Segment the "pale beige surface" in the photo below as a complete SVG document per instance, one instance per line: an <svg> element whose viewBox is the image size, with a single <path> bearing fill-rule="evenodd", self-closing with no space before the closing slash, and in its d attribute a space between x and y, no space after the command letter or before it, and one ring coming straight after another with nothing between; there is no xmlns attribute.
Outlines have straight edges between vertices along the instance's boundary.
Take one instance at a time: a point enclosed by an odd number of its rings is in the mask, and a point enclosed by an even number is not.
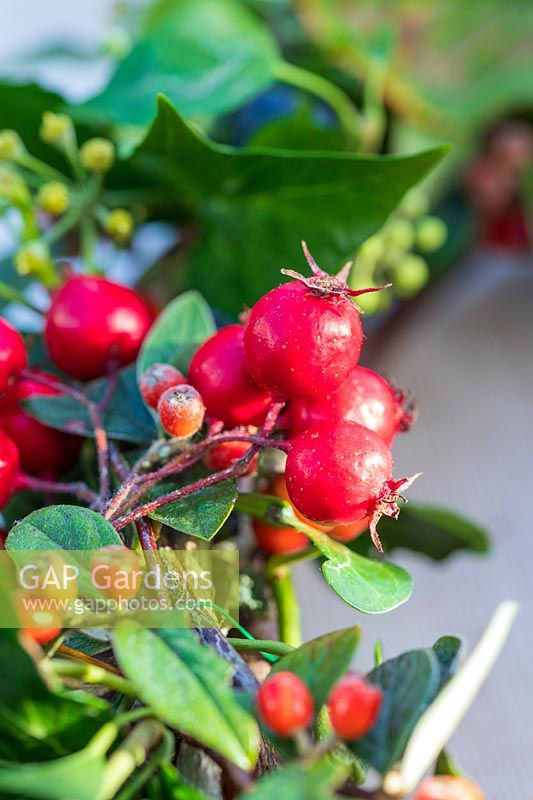
<svg viewBox="0 0 533 800"><path fill-rule="evenodd" d="M375 638L383 638L386 655L394 655L404 649L431 644L442 633L455 633L474 644L498 602L509 597L522 603L520 616L501 660L454 739L453 749L466 769L482 783L490 800L531 800L533 796L533 693L531 689L533 649L532 601L533 527L531 505L533 474L533 264L481 254L472 259L424 301L374 365L413 390L420 404L420 419L414 431L400 439L395 449L398 475L424 470L424 474L409 494L420 501L444 505L472 516L492 532L493 552L487 557L460 555L439 566L407 554L396 559L412 572L416 588L412 599L401 608L385 616L363 617L339 601L310 564L298 569L298 589L302 599L305 638L351 624L363 624L364 636L357 664L361 668L370 667Z"/></svg>

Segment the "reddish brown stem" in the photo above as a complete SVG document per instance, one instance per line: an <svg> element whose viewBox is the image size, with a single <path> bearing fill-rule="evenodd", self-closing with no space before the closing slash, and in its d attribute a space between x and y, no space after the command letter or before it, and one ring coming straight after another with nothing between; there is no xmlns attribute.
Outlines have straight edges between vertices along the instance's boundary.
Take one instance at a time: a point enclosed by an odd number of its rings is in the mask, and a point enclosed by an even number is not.
<svg viewBox="0 0 533 800"><path fill-rule="evenodd" d="M96 493L91 490L88 485L83 482L58 482L40 479L20 472L16 480L16 489L21 490L38 491L46 493L57 494L70 494L85 502L91 504L96 501L97 497Z"/></svg>

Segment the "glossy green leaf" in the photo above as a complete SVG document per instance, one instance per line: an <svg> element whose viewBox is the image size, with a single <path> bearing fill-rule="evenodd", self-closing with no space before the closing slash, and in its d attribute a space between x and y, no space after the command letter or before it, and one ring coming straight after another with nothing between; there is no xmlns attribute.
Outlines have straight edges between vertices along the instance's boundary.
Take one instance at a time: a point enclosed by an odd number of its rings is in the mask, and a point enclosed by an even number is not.
<svg viewBox="0 0 533 800"><path fill-rule="evenodd" d="M191 356L200 345L216 331L215 323L208 305L197 292L190 291L177 298L168 305L152 327L143 344L137 363L137 371L138 377L155 362L173 364L186 374Z"/></svg>
<svg viewBox="0 0 533 800"><path fill-rule="evenodd" d="M338 764L333 764L328 758L307 765L295 763L284 766L267 774L259 780L254 788L244 796L249 800L301 800L325 800L335 796L333 791L343 783L348 773L348 769Z"/></svg>
<svg viewBox="0 0 533 800"><path fill-rule="evenodd" d="M279 58L276 42L258 17L237 0L180 0L180 3L170 2L159 3L151 15L143 37L120 63L104 91L85 105L83 111L97 118L130 125L146 125L155 115L155 95L163 91L185 115L221 114L233 110L274 81L274 66Z"/></svg>
<svg viewBox="0 0 533 800"><path fill-rule="evenodd" d="M335 271L363 241L380 227L405 193L439 162L445 151L442 147L406 157L381 157L332 152L325 153L231 148L214 144L185 121L166 98L160 96L157 117L143 142L132 156L114 175L118 186L158 186L168 206L187 211L199 219L199 236L191 254L189 280L214 307L238 313L244 304L250 305L281 280L279 269L286 267L306 269L299 240L306 239L316 259L326 270Z"/></svg>
<svg viewBox="0 0 533 800"><path fill-rule="evenodd" d="M364 557L353 552L346 546L332 539L324 533L304 525L295 516L289 504L272 496L257 494L239 495L236 507L243 512L279 525L289 525L304 532L319 550L325 559L322 569L325 579L330 586L347 604L364 613L383 613L391 610L408 600L412 592L412 578L405 570L391 563Z"/></svg>
<svg viewBox="0 0 533 800"><path fill-rule="evenodd" d="M258 728L254 719L242 709L234 697L230 687L231 667L208 649L201 646L193 635L183 637L171 647L156 634L130 621L121 623L115 631L114 646L120 667L132 683L140 697L151 708L161 721L190 736L204 746L211 748L247 771L253 767L257 759L259 744Z"/></svg>
<svg viewBox="0 0 533 800"><path fill-rule="evenodd" d="M439 662L434 652L428 649L411 651L384 662L369 673L367 678L383 691L383 701L377 722L365 737L350 745L353 752L383 774L401 757L411 734L418 720L434 698L438 690L440 678Z"/></svg>
<svg viewBox="0 0 533 800"><path fill-rule="evenodd" d="M122 546L122 540L109 521L96 512L84 507L68 505L50 506L35 511L15 525L10 532L6 544L7 550L91 550L109 546Z"/></svg>
<svg viewBox="0 0 533 800"><path fill-rule="evenodd" d="M137 444L149 444L157 437L157 430L153 419L142 399L138 390L135 367L131 366L123 370L119 374L115 389L103 413L103 423L109 438ZM82 436L95 436L87 410L75 399L62 395L33 397L24 401L23 406L31 415L48 426ZM87 390L87 396L97 404L105 396L108 385L108 379L100 379L89 384Z"/></svg>
<svg viewBox="0 0 533 800"><path fill-rule="evenodd" d="M182 777L177 769L171 764L164 764L159 768L158 777L159 782L164 791L161 800L209 800L206 794L191 785Z"/></svg>
<svg viewBox="0 0 533 800"><path fill-rule="evenodd" d="M350 666L356 652L360 638L360 628L356 626L324 635L305 643L294 651L282 657L273 665L272 673L283 670L287 670L296 674L305 682L311 693L317 710L325 704L335 683L343 676Z"/></svg>
<svg viewBox="0 0 533 800"><path fill-rule="evenodd" d="M55 760L39 763L13 763L0 761L0 792L17 797L32 798L39 800L56 800L60 797L72 800L94 800L98 795L102 783L106 761L103 757L87 748L77 753Z"/></svg>

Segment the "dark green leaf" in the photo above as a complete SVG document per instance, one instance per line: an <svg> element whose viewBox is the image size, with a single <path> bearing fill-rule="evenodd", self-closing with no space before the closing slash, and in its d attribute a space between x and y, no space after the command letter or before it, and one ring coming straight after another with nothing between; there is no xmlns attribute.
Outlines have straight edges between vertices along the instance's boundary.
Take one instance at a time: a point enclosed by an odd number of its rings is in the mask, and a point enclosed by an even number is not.
<svg viewBox="0 0 533 800"><path fill-rule="evenodd" d="M304 100L291 116L275 120L263 126L248 143L249 147L260 148L274 148L290 150L310 150L319 151L343 149L346 140L338 128L321 126L315 119L312 104Z"/></svg>
<svg viewBox="0 0 533 800"><path fill-rule="evenodd" d="M480 527L470 520L444 509L409 503L403 506L399 519L395 521L385 517L380 521L379 532L384 548L388 552L398 549L407 549L424 554L435 560L444 560L457 550L466 550L483 554L489 550L489 542L486 532ZM373 548L369 535L365 534L354 542L353 548L360 553L368 553Z"/></svg>
<svg viewBox="0 0 533 800"><path fill-rule="evenodd" d="M463 644L460 638L453 636L443 636L436 641L432 648L436 655L439 662L440 674L439 692L450 679L458 668Z"/></svg>
<svg viewBox="0 0 533 800"><path fill-rule="evenodd" d="M122 540L111 524L96 512L83 507L67 505L45 507L34 512L14 526L10 532L6 544L6 549L11 550L91 550L109 546L122 546Z"/></svg>
<svg viewBox="0 0 533 800"><path fill-rule="evenodd" d="M384 662L369 673L367 678L383 691L383 701L377 723L364 738L350 745L353 752L383 774L401 757L416 723L434 698L439 687L440 671L437 657L432 650L415 650L403 654L393 659Z"/></svg>
<svg viewBox="0 0 533 800"><path fill-rule="evenodd" d="M271 772L260 779L252 791L244 795L250 800L303 800L325 800L334 796L334 790L343 783L348 773L348 769L333 763L327 758L309 765L301 765L293 763Z"/></svg>
<svg viewBox="0 0 533 800"><path fill-rule="evenodd" d="M59 95L35 84L17 84L9 82L0 82L0 129L7 128L16 130L23 141L27 149L34 155L42 158L49 163L55 163L57 159L54 149L43 143L39 136L39 131L42 115L45 111L58 111L62 106L64 101Z"/></svg>
<svg viewBox="0 0 533 800"><path fill-rule="evenodd" d="M360 638L360 628L356 626L337 631L321 636L306 643L287 655L282 657L273 665L272 674L281 670L288 670L298 675L306 684L312 694L316 711L325 704L333 687L349 668L358 646Z"/></svg>
<svg viewBox="0 0 533 800"><path fill-rule="evenodd" d="M137 444L151 443L157 436L156 426L138 391L135 368L131 366L120 372L114 392L103 414L104 426L110 438ZM87 410L76 400L66 396L33 397L23 402L24 408L34 417L48 426L83 436L95 436ZM108 384L108 379L100 379L89 384L86 395L97 404L105 395Z"/></svg>
<svg viewBox="0 0 533 800"><path fill-rule="evenodd" d="M145 32L145 38L138 42L118 67L103 93L86 104L83 110L97 118L130 125L146 124L154 117L156 93L163 92L187 115L221 114L233 110L273 82L275 65L279 57L276 43L267 29L253 13L237 0L182 0L160 4L157 13L153 14Z"/></svg>
<svg viewBox="0 0 533 800"><path fill-rule="evenodd" d="M162 721L190 736L206 747L210 747L244 769L250 770L256 762L259 743L258 730L255 721L238 704L229 685L231 678L231 667L208 649L201 646L193 635L183 637L171 647L159 636L130 621L119 624L114 636L115 650L120 667L132 683L141 698Z"/></svg>
<svg viewBox="0 0 533 800"><path fill-rule="evenodd" d="M333 271L369 236L380 227L405 193L439 162L445 150L440 148L404 157L361 156L348 153L321 153L248 149L239 150L212 143L185 122L168 100L160 97L157 117L143 142L129 161L114 174L121 186L158 185L168 202L199 217L200 234L192 255L190 281L205 296L209 303L221 309L238 312L244 304L252 305L259 297L279 282L281 267L305 268L299 240L306 239L314 255L324 268Z"/></svg>
<svg viewBox="0 0 533 800"><path fill-rule="evenodd" d="M151 329L143 344L137 363L137 375L139 376L155 362L173 364L186 373L188 369L190 359L195 350L217 330L209 306L197 292L190 291L177 298L167 306Z"/></svg>
<svg viewBox="0 0 533 800"><path fill-rule="evenodd" d="M178 770L171 764L163 764L159 770L159 779L162 792L162 796L161 800L210 800L205 794L189 784L180 774Z"/></svg>

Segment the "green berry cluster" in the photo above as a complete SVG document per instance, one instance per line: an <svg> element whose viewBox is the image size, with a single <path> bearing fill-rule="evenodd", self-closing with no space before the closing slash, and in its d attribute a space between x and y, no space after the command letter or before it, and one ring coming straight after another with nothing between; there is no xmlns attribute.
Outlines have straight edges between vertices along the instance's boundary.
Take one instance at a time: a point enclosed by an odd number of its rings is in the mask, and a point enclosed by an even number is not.
<svg viewBox="0 0 533 800"><path fill-rule="evenodd" d="M350 281L351 288L356 289L383 285L389 283L393 286L381 292L369 293L358 298L358 303L368 315L386 310L396 296L402 299L411 298L421 291L428 282L430 274L429 267L424 255L437 251L443 246L447 238L447 227L441 218L429 214L429 202L427 196L419 189L413 189L404 199L397 211L379 231L364 242L357 252Z"/></svg>

